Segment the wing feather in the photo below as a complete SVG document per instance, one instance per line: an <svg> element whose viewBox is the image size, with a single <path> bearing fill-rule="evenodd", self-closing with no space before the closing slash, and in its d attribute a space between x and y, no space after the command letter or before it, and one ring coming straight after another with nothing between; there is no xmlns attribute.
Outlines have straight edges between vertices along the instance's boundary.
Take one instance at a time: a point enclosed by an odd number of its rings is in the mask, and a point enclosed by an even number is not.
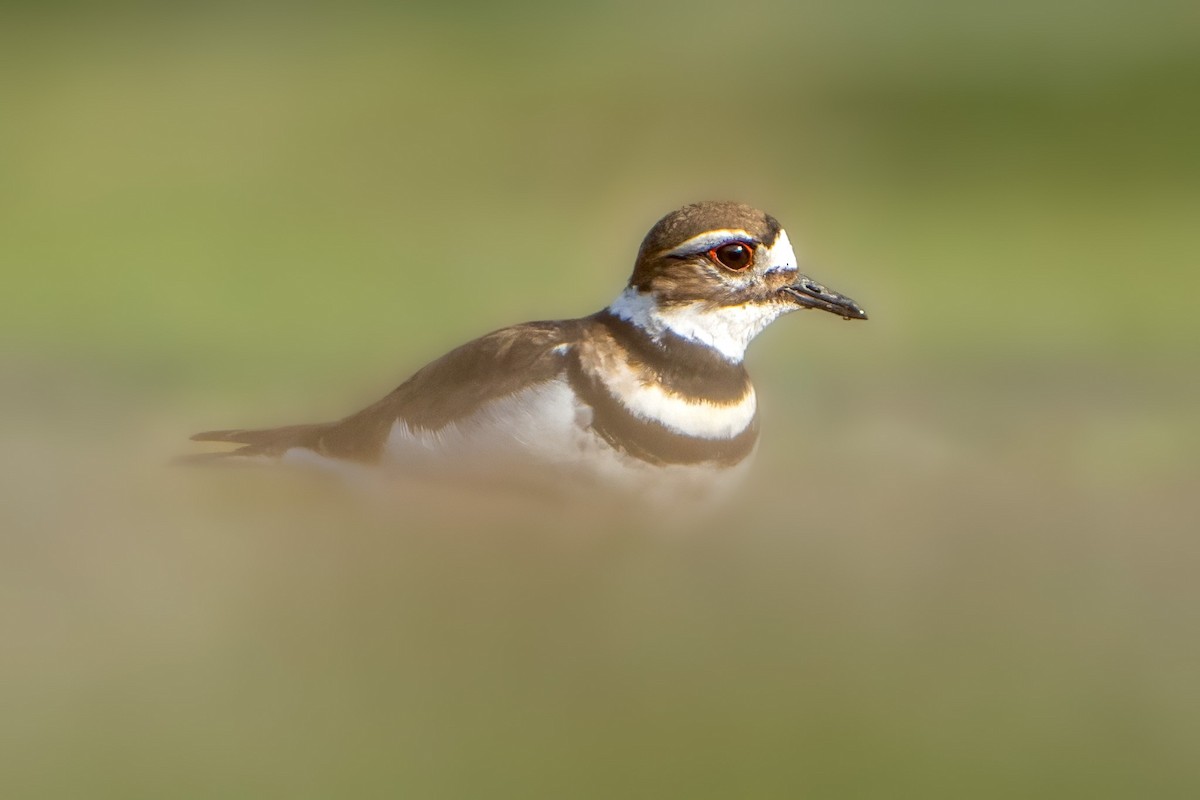
<svg viewBox="0 0 1200 800"><path fill-rule="evenodd" d="M195 440L238 443L244 446L223 455L236 456L279 456L292 447L303 447L331 457L365 461L377 460L396 420L403 420L413 429L435 431L471 413L488 402L553 379L564 372L566 346L578 338L580 321L531 322L498 330L460 346L422 368L381 400L339 421L256 430L239 429L203 432L191 437Z"/></svg>

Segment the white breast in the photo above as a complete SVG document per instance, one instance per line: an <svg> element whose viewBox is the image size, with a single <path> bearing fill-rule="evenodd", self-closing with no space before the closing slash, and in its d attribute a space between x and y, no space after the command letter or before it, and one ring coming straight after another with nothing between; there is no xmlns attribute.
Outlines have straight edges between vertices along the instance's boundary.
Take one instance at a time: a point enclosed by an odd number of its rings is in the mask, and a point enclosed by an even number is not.
<svg viewBox="0 0 1200 800"><path fill-rule="evenodd" d="M677 433L710 440L730 439L743 432L755 418L757 407L756 395L752 387L747 386L747 391L738 402L726 405L701 401L692 401L667 391L659 384L647 382L623 361L615 361L609 364L610 369L600 376L610 393L620 401L628 411L639 418L659 423Z"/></svg>

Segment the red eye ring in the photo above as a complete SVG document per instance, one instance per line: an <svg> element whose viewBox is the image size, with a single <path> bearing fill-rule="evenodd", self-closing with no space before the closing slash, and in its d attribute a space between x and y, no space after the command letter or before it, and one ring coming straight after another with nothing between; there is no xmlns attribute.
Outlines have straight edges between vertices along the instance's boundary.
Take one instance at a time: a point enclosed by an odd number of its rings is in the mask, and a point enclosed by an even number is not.
<svg viewBox="0 0 1200 800"><path fill-rule="evenodd" d="M740 241L736 241L727 243L708 251L707 255L712 261L721 266L732 271L739 272L746 270L753 265L755 252L752 244Z"/></svg>

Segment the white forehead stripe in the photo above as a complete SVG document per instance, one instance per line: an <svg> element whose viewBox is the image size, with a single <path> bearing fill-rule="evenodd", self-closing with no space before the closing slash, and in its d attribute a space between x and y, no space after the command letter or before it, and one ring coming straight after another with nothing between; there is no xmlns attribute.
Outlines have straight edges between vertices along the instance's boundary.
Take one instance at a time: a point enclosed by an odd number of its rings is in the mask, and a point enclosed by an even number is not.
<svg viewBox="0 0 1200 800"><path fill-rule="evenodd" d="M786 231L781 230L774 244L764 249L764 256L767 269L782 271L794 271L798 269L796 256Z"/></svg>
<svg viewBox="0 0 1200 800"><path fill-rule="evenodd" d="M713 231L709 231L691 238L666 253L671 256L688 255L705 252L717 246L733 240L739 240L752 241L754 237L744 230L736 229L724 229Z"/></svg>

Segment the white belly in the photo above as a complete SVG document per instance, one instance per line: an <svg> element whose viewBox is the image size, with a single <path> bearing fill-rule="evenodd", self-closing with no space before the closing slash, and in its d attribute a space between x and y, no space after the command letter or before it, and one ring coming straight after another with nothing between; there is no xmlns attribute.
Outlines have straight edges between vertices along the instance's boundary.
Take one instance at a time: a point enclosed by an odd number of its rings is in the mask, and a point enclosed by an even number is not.
<svg viewBox="0 0 1200 800"><path fill-rule="evenodd" d="M653 465L618 451L590 430L592 410L581 402L565 380L555 380L488 403L468 417L436 431L414 430L401 420L394 424L384 449L383 463L405 469L446 471L486 478L496 476L526 477L535 474L568 491L578 486L587 490L607 487L621 492L647 496L653 499L674 500L683 495L707 498L737 486L737 477L745 471L749 458L733 469L706 465Z"/></svg>

